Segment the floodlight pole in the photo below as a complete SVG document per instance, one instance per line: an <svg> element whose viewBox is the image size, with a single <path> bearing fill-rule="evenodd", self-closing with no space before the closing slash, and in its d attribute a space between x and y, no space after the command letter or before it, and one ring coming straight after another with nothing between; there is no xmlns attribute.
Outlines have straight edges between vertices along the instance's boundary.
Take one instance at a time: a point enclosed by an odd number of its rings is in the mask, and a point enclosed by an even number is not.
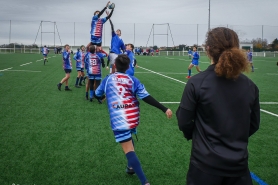
<svg viewBox="0 0 278 185"><path fill-rule="evenodd" d="M54 49L55 47L55 32L56 22L54 22Z"/></svg>
<svg viewBox="0 0 278 185"><path fill-rule="evenodd" d="M153 25L153 47L154 45L154 23Z"/></svg>
<svg viewBox="0 0 278 185"><path fill-rule="evenodd" d="M263 24L262 26L262 48L263 46Z"/></svg>
<svg viewBox="0 0 278 185"><path fill-rule="evenodd" d="M74 47L75 45L75 21L74 23Z"/></svg>
<svg viewBox="0 0 278 185"><path fill-rule="evenodd" d="M208 12L209 10L208 21L208 31L210 31L210 0L209 1L209 7Z"/></svg>
<svg viewBox="0 0 278 185"><path fill-rule="evenodd" d="M9 45L11 42L11 21L10 19L10 24L9 37Z"/></svg>
<svg viewBox="0 0 278 185"><path fill-rule="evenodd" d="M42 20L41 22L41 48L42 46Z"/></svg>

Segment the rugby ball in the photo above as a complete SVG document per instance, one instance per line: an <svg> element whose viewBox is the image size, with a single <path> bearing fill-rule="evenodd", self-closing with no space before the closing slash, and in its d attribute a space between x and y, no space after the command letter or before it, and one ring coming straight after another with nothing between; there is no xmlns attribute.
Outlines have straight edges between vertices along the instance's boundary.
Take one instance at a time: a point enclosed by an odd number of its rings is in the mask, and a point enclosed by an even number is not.
<svg viewBox="0 0 278 185"><path fill-rule="evenodd" d="M108 8L110 9L114 9L115 8L115 4L113 3L111 4L110 4Z"/></svg>

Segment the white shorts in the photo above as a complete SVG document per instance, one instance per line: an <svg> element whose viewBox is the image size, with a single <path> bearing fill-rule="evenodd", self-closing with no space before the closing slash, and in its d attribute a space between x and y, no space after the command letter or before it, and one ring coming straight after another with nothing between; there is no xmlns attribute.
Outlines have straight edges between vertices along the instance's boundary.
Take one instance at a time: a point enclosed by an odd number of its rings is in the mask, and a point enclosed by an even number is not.
<svg viewBox="0 0 278 185"><path fill-rule="evenodd" d="M110 60L110 64L113 65L114 65L115 61L115 60L118 56L118 54L112 53L109 54Z"/></svg>

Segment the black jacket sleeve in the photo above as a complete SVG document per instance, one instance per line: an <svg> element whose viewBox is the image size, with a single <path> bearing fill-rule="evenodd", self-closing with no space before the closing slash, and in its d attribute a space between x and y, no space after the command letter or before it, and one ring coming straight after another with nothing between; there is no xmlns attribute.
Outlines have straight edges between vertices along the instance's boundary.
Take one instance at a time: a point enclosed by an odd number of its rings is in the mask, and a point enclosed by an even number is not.
<svg viewBox="0 0 278 185"><path fill-rule="evenodd" d="M180 106L176 112L176 116L178 120L178 124L179 128L183 133L185 138L188 140L192 139L193 129L194 131L195 125L194 120L196 115L194 111L190 111L185 109L181 107Z"/></svg>
<svg viewBox="0 0 278 185"><path fill-rule="evenodd" d="M143 101L161 110L165 113L166 112L168 108L167 108L161 104L150 95L142 99Z"/></svg>
<svg viewBox="0 0 278 185"><path fill-rule="evenodd" d="M102 17L101 16L107 8L106 6L98 15L98 18Z"/></svg>
<svg viewBox="0 0 278 185"><path fill-rule="evenodd" d="M254 104L251 109L250 118L250 125L249 136L253 135L259 128L260 122L260 112L259 95L259 91L256 85L255 87L255 94L256 96Z"/></svg>
<svg viewBox="0 0 278 185"><path fill-rule="evenodd" d="M106 18L107 20L110 19L111 15L112 16L114 9L112 9L112 10L108 16Z"/></svg>

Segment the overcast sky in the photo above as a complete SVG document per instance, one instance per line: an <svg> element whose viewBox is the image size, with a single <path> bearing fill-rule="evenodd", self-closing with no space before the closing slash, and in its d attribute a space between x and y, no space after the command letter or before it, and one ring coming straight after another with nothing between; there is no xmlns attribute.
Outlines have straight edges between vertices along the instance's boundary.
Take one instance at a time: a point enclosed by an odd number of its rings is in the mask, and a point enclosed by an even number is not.
<svg viewBox="0 0 278 185"><path fill-rule="evenodd" d="M184 44L192 45L197 43L202 44L205 39L205 35L208 28L208 9L209 5L208 0L121 0L113 0L116 5L114 13L111 19L116 27L122 29L122 37L125 43L135 43L136 46L156 45L160 46ZM39 29L41 20L48 21L52 21L57 23L57 29L55 26L55 44L86 45L90 40L90 23L94 11L103 9L108 1L84 0L77 1L69 0L49 0L45 1L39 0L12 0L6 1L0 0L0 44L9 43L10 21L11 19L11 42L27 44L35 43L41 45L41 34ZM278 0L211 0L211 27L222 26L227 26L237 31L241 40L265 37L271 43L278 35ZM110 24L106 21L103 38L103 45L109 45L111 39ZM42 34L42 44L54 45L54 34L48 33ZM43 32L54 32L54 24L43 22ZM166 25L155 25L153 33L152 25L162 23L169 23L169 27ZM167 34L168 31L168 43L167 40L167 35L155 35L153 41L153 34Z"/></svg>

